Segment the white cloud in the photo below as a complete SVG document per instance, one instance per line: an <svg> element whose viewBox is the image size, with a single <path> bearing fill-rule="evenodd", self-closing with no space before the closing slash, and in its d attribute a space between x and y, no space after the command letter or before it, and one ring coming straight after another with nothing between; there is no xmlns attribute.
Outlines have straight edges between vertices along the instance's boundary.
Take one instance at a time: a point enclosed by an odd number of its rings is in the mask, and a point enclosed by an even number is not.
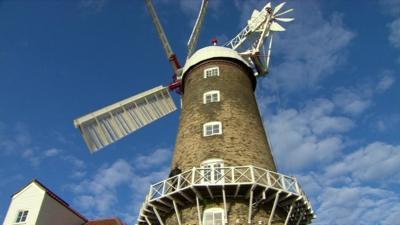
<svg viewBox="0 0 400 225"><path fill-rule="evenodd" d="M312 224L321 225L342 225L355 224L360 225L381 224L383 225L396 224L398 219L396 216L400 215L400 198L396 191L391 190L391 184L398 185L400 166L398 165L400 154L400 146L394 146L386 143L377 142L366 145L367 146L345 156L343 160L338 160L326 169L326 171L322 171L317 168L307 171L306 175L297 175L297 178L305 191L310 197L314 207L317 217ZM370 185L380 186L374 187Z"/></svg>
<svg viewBox="0 0 400 225"><path fill-rule="evenodd" d="M169 149L163 148L159 148L161 149L157 149L148 155L140 155L136 157L135 158L135 167L139 169L146 169L154 167L162 164L169 163L171 159L172 151Z"/></svg>
<svg viewBox="0 0 400 225"><path fill-rule="evenodd" d="M276 35L272 52L271 67L271 74L270 78L263 82L263 85L276 85L286 92L303 90L306 88L318 88L319 81L334 73L339 66L346 60L346 50L355 35L353 32L346 28L341 15L335 13L329 17L323 16L317 1L295 1L290 3L290 7L296 8L293 15L296 19L294 22L287 24L287 31Z"/></svg>
<svg viewBox="0 0 400 225"><path fill-rule="evenodd" d="M11 126L4 123L0 122L0 155L5 156L10 156L17 155L30 162L33 167L38 167L44 159L58 155L62 152L61 149L54 147L45 150L45 149L32 142L32 135L28 128L25 124L18 122Z"/></svg>
<svg viewBox="0 0 400 225"><path fill-rule="evenodd" d="M62 152L62 150L57 148L51 148L47 150L42 154L46 157L52 157L58 155Z"/></svg>
<svg viewBox="0 0 400 225"><path fill-rule="evenodd" d="M374 125L375 126L377 130L381 132L391 130L398 128L398 124L400 123L400 114L396 113L398 114L386 114L379 117Z"/></svg>
<svg viewBox="0 0 400 225"><path fill-rule="evenodd" d="M389 34L388 39L390 44L394 46L396 48L400 48L400 1L396 0L380 0L381 6L382 4L383 11L393 16L394 20L388 24L387 23L388 30L389 28ZM398 63L400 63L400 57L395 60Z"/></svg>
<svg viewBox="0 0 400 225"><path fill-rule="evenodd" d="M72 164L73 167L80 169L82 169L86 167L84 161L82 161L82 160L70 155L66 155L68 156L63 156L62 159Z"/></svg>
<svg viewBox="0 0 400 225"><path fill-rule="evenodd" d="M84 210L90 211L90 215L92 212L102 216L108 215L106 214L113 209L118 202L118 199L116 195L117 189L119 187L130 182L133 172L132 166L124 160L116 160L112 165L108 166L104 166L98 170L96 174L92 178L83 180L82 182L72 188L79 195L75 198L74 203L79 206ZM84 201L88 201L87 203L81 204Z"/></svg>
<svg viewBox="0 0 400 225"><path fill-rule="evenodd" d="M21 153L21 156L25 159L29 161L33 167L37 167L41 165L42 161L48 159L46 158L54 157L58 155L62 152L62 150L57 148L51 148L47 150L42 150L37 147L33 147L29 146L29 147L24 148Z"/></svg>
<svg viewBox="0 0 400 225"><path fill-rule="evenodd" d="M397 48L400 48L400 17L399 17L388 25L390 34L389 35L389 40L392 45Z"/></svg>
<svg viewBox="0 0 400 225"><path fill-rule="evenodd" d="M43 157L44 156L37 155L33 149L31 148L27 148L23 150L21 156L25 159L29 161L33 167L35 167L39 166L41 161Z"/></svg>
<svg viewBox="0 0 400 225"><path fill-rule="evenodd" d="M396 81L392 71L388 70L384 70L380 76L380 80L373 82L372 79L368 82L364 82L359 84L352 87L347 88L343 87L336 88L333 97L334 104L338 106L342 110L346 113L354 116L359 115L364 112L373 105L373 97L377 94L382 93L390 89L395 82Z"/></svg>
<svg viewBox="0 0 400 225"><path fill-rule="evenodd" d="M84 177L87 173L86 170L86 166L84 161L75 157L76 156L69 155L65 155L60 157L63 160L67 162L72 166L68 167L70 168L72 172L70 175L70 177L76 179L80 179Z"/></svg>
<svg viewBox="0 0 400 225"><path fill-rule="evenodd" d="M168 176L169 168L165 167L160 167L156 170L151 172L147 175L143 176L134 176L131 184L132 188L138 191L140 192L138 193L146 194L149 189L150 185L155 183L164 179Z"/></svg>
<svg viewBox="0 0 400 225"><path fill-rule="evenodd" d="M24 152L26 149L30 147L32 138L30 133L29 131L24 124L20 123L16 123L15 125L11 126L8 125L0 121L0 154L8 155L18 153Z"/></svg>
<svg viewBox="0 0 400 225"><path fill-rule="evenodd" d="M357 224L361 225L380 224L397 224L392 215L399 215L400 211L400 206L399 199L396 193L383 189L373 188L366 186L359 186L355 187L341 187L337 188L333 187L324 187L318 199L320 206L317 211L317 218L312 224L325 225L340 225Z"/></svg>
<svg viewBox="0 0 400 225"><path fill-rule="evenodd" d="M326 170L326 176L331 177L346 176L350 175L355 179L362 181L379 182L385 181L385 183L399 183L400 175L399 173L400 169L400 146L395 146L379 142L374 142L365 147L358 150L346 156L343 160L330 165Z"/></svg>
<svg viewBox="0 0 400 225"><path fill-rule="evenodd" d="M292 108L283 110L271 115L267 115L265 122L269 132L269 137L279 166L287 170L298 171L323 162L329 162L339 156L345 144L343 138L340 134L349 130L354 126L354 122L350 118L334 115L335 104L331 101L326 99L316 99L318 100L308 102L300 111Z"/></svg>
<svg viewBox="0 0 400 225"><path fill-rule="evenodd" d="M392 86L395 82L396 81L392 71L384 71L381 80L378 82L377 87L377 91L383 92L391 88ZM400 35L399 37L399 42L400 40Z"/></svg>
<svg viewBox="0 0 400 225"><path fill-rule="evenodd" d="M385 11L395 16L398 15L400 15L400 1L396 0L380 0L380 2Z"/></svg>
<svg viewBox="0 0 400 225"><path fill-rule="evenodd" d="M365 111L366 109L372 105L371 97L371 93L367 91L366 93L365 90L367 89L361 90L354 88L338 88L333 98L336 105L338 105L343 111L352 115L357 115Z"/></svg>
<svg viewBox="0 0 400 225"><path fill-rule="evenodd" d="M167 149L157 149L146 155L140 155L131 163L123 159L117 160L110 165L103 165L91 176L74 185L69 185L71 189L76 195L74 199L74 204L83 211L86 215L90 215L94 217L109 217L112 215L116 215L120 217L129 224L133 224L135 220L140 207L149 189L150 185L166 178L170 169L166 165L172 153ZM120 198L121 192L125 192L131 193L123 202Z"/></svg>

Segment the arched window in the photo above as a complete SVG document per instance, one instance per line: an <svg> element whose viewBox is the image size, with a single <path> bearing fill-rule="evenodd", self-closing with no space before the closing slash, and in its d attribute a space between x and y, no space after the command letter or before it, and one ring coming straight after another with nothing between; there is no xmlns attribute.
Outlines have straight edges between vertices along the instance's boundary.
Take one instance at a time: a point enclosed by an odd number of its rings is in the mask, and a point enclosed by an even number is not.
<svg viewBox="0 0 400 225"><path fill-rule="evenodd" d="M203 225L223 225L224 223L224 210L221 208L209 208L204 211L203 218Z"/></svg>
<svg viewBox="0 0 400 225"><path fill-rule="evenodd" d="M215 76L219 76L219 67L215 66L217 67L214 67L208 68L204 70L204 78L214 77Z"/></svg>
<svg viewBox="0 0 400 225"><path fill-rule="evenodd" d="M203 103L206 104L212 102L219 102L220 100L220 91L218 90L211 90L213 91L209 91L203 94Z"/></svg>
<svg viewBox="0 0 400 225"><path fill-rule="evenodd" d="M218 135L222 134L222 123L218 121L212 121L214 122L209 122L204 124L203 127L203 136L205 137L207 136Z"/></svg>
<svg viewBox="0 0 400 225"><path fill-rule="evenodd" d="M209 159L207 160L206 160L201 163L201 167L203 168L203 182L208 183L215 183L213 184L219 183L223 183L224 181L224 173L223 166L224 168L224 163L222 159Z"/></svg>

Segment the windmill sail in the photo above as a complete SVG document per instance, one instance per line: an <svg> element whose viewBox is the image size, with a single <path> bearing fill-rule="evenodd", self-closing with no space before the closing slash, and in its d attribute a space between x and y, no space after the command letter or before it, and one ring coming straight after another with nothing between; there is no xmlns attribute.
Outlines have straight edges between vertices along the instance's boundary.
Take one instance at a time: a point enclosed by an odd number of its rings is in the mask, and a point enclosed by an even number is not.
<svg viewBox="0 0 400 225"><path fill-rule="evenodd" d="M176 107L170 95L167 87L159 86L106 107L74 120L74 124L76 128L79 128L90 151L92 153L124 137L138 129L172 112L176 110Z"/></svg>
<svg viewBox="0 0 400 225"><path fill-rule="evenodd" d="M196 46L200 31L201 28L204 20L205 12L207 8L208 2L208 0L202 0L201 8L200 9L199 14L196 21L189 39L188 44L188 53L187 58L190 58L193 53L195 50Z"/></svg>

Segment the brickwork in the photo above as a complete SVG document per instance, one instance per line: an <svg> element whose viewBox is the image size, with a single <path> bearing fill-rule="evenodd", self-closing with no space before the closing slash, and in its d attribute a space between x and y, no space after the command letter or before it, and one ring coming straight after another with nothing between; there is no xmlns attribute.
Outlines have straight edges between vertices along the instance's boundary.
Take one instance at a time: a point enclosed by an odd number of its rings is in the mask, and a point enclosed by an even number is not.
<svg viewBox="0 0 400 225"><path fill-rule="evenodd" d="M192 68L185 74L184 85L184 93L182 96L182 108L180 118L180 123L173 157L172 168L179 166L183 171L191 168L200 166L201 162L207 159L214 158L218 158L223 159L226 166L252 165L275 171L276 169L271 152L269 148L265 132L254 94L255 82L248 70L240 63L225 59L212 59L199 64ZM222 122L222 135L203 137L203 124L211 121L218 121ZM216 102L203 104L203 93L213 90L220 90L220 102ZM203 70L215 66L219 66L220 76L207 78L203 78Z"/></svg>

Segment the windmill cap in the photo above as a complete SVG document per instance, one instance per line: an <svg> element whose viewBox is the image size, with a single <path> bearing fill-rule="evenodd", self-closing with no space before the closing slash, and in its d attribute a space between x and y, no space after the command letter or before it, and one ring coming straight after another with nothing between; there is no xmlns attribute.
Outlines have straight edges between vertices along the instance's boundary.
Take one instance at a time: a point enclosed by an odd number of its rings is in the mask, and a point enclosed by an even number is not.
<svg viewBox="0 0 400 225"><path fill-rule="evenodd" d="M192 67L197 64L206 60L216 58L223 58L232 59L236 61L240 61L250 69L252 69L251 68L248 62L239 55L239 53L232 49L224 47L218 46L209 46L198 50L187 60L183 68L182 74L182 78L184 77L186 72Z"/></svg>

